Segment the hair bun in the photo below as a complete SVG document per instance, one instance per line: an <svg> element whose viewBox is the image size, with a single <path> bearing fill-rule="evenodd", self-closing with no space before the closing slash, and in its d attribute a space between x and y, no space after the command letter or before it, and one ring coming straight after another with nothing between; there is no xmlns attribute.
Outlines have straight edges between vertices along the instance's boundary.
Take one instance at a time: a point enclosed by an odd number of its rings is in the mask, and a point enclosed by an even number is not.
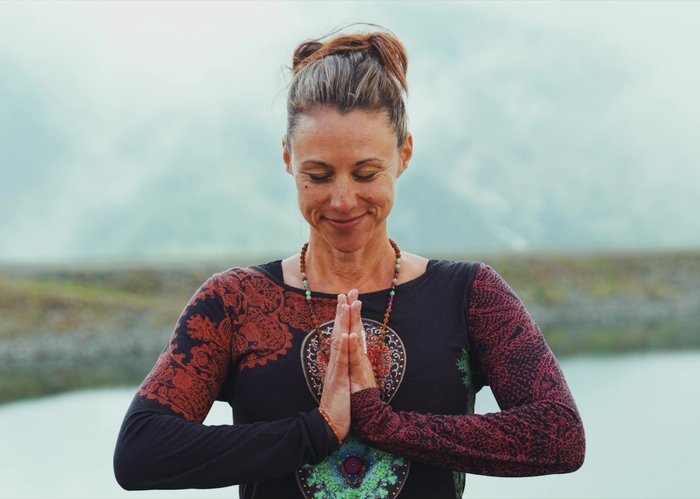
<svg viewBox="0 0 700 499"><path fill-rule="evenodd" d="M329 40L323 41L327 36L319 39L307 41L298 46L294 53L293 59L292 72L295 76L307 66L328 56L345 55L364 52L369 54L379 62L398 83L404 92L408 91L406 75L408 61L405 49L401 42L391 33L376 31L371 33L361 34L346 34L337 36Z"/></svg>
<svg viewBox="0 0 700 499"><path fill-rule="evenodd" d="M299 45L295 51L293 56L293 60L292 69L294 74L296 74L300 68L298 67L301 65L303 66L304 61L314 54L316 52L323 47L323 43L315 40L311 40L303 43Z"/></svg>

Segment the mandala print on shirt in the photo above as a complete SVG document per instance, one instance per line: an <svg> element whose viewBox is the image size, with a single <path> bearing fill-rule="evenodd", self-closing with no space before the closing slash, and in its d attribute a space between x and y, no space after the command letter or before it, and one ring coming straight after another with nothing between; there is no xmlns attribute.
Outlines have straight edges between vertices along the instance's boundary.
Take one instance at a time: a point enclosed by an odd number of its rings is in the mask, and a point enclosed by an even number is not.
<svg viewBox="0 0 700 499"><path fill-rule="evenodd" d="M382 497L394 497L398 495L408 476L410 461L398 456L381 451L365 444L351 433L347 437L339 449L317 465L307 465L296 471L297 481L305 497L319 499L342 497L349 498ZM363 325L366 332L368 357L376 370L378 384L383 400L391 400L402 381L406 366L406 352L400 337L389 327L384 338L381 333L382 323L363 318ZM314 330L306 336L301 349L301 360L308 387L316 400L320 402L330 351L330 342L334 321L321 325L321 336Z"/></svg>

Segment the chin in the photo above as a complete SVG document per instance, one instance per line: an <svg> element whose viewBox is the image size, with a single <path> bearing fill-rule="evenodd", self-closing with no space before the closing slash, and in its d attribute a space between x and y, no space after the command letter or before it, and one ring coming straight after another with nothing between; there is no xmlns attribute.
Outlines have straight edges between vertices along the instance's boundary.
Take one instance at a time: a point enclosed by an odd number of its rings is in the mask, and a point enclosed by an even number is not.
<svg viewBox="0 0 700 499"><path fill-rule="evenodd" d="M338 240L338 238L334 238L330 240L328 238L327 241L336 251L343 253L353 253L362 249L367 245L367 241L364 237L362 241L356 239L350 240Z"/></svg>
<svg viewBox="0 0 700 499"><path fill-rule="evenodd" d="M326 234L321 234L321 238L330 246L335 250L342 253L353 253L362 249L367 246L371 238L369 234L354 234L350 233L346 234Z"/></svg>
<svg viewBox="0 0 700 499"><path fill-rule="evenodd" d="M319 241L322 241L336 251L349 254L363 249L379 234L387 227L381 223L377 224L371 217L365 217L362 222L351 230L339 230L332 225L320 219L318 224L313 226L312 231L316 233Z"/></svg>

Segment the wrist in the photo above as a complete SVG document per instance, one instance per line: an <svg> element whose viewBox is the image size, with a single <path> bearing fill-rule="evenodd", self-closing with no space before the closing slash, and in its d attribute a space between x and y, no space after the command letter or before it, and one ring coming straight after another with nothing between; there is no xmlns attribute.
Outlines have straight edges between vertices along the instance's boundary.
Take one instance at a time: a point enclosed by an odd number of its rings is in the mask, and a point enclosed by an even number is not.
<svg viewBox="0 0 700 499"><path fill-rule="evenodd" d="M355 419L364 419L371 415L381 411L385 404L382 399L380 390L376 387L372 387L361 390L351 394L351 420L354 427Z"/></svg>
<svg viewBox="0 0 700 499"><path fill-rule="evenodd" d="M334 437L338 441L338 445L342 445L343 438L337 428L332 421L330 417L326 411L319 406L318 410L320 414L323 418Z"/></svg>
<svg viewBox="0 0 700 499"><path fill-rule="evenodd" d="M360 438L369 438L378 431L378 427L382 426L385 423L384 418L390 408L381 398L380 390L376 387L362 390L351 395L351 421L353 430Z"/></svg>

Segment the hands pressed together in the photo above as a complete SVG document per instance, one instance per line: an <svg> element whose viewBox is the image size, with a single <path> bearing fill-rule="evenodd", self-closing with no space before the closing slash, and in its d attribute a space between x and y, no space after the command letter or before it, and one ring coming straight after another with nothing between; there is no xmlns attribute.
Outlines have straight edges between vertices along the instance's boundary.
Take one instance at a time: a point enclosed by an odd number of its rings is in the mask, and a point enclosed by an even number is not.
<svg viewBox="0 0 700 499"><path fill-rule="evenodd" d="M365 352L365 341L363 337L363 327L361 313L361 302L358 298L358 291L354 289L349 291L347 295L343 294L338 295L338 302L336 310L329 361L326 373L320 405L320 409L327 417L340 438L344 439L350 431L351 422L350 395L356 392L377 386L371 364Z"/></svg>

